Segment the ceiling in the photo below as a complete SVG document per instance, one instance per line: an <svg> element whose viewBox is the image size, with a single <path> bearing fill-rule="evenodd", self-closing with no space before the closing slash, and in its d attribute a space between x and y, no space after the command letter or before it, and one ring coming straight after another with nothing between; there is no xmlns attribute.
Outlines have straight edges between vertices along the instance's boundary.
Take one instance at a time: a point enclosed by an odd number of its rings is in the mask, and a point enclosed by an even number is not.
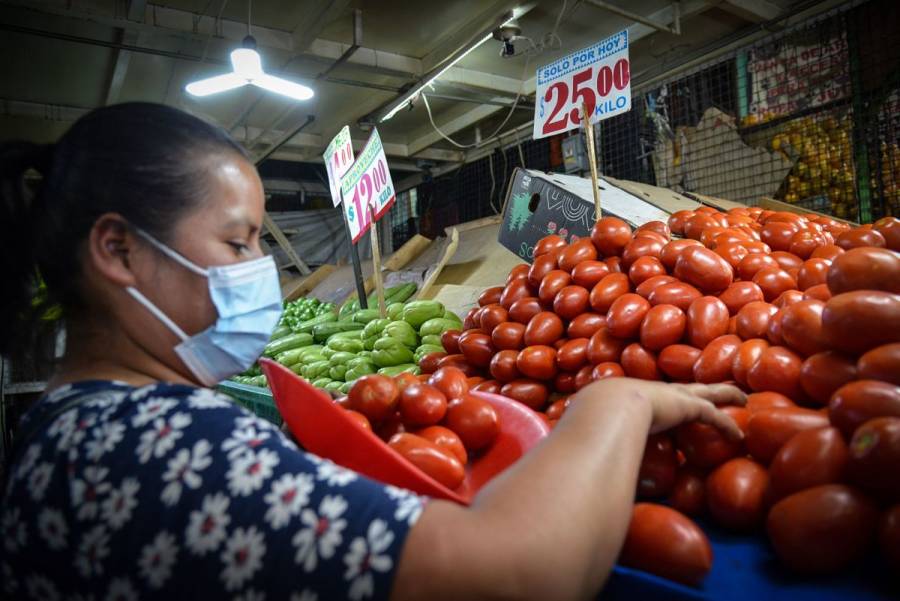
<svg viewBox="0 0 900 601"><path fill-rule="evenodd" d="M660 31L594 5L593 0L447 0L438 3L407 0L254 0L250 22L266 69L311 85L317 95L309 102L292 102L249 87L205 98L192 98L182 90L187 82L228 70L227 55L246 36L248 0L0 0L0 139L54 140L76 119L90 109L112 103L137 100L163 102L208 118L227 128L257 156L277 148L274 159L316 163L331 137L346 123L360 146L368 135L367 123L405 90L458 55L470 41L483 37L511 10L525 11L518 21L525 39L516 41L517 57L501 58L499 41L487 40L444 73L428 93L435 124L464 144L474 141L477 129L486 138L502 123L505 130L532 120L535 67L629 27L633 76L637 82L642 72L663 67L715 42L813 2L789 0L681 0L681 35ZM454 164L472 156L448 142L434 130L421 101L378 125L393 171L416 171L424 159L434 164ZM667 27L672 21L673 3L669 0L609 0L614 4ZM357 49L335 64L353 44L354 13L359 10L362 35ZM548 37L558 19L557 40ZM291 136L311 115L315 120ZM521 107L509 111L518 94Z"/></svg>

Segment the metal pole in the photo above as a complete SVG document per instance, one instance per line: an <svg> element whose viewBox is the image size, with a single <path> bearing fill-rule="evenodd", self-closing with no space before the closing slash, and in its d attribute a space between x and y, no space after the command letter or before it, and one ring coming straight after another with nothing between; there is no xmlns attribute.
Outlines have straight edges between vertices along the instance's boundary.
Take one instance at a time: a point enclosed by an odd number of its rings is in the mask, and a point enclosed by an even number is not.
<svg viewBox="0 0 900 601"><path fill-rule="evenodd" d="M367 298L363 279L360 261L357 245L353 243L348 220L342 206L339 209L342 215L351 261L353 267L354 277L360 308L368 309Z"/></svg>

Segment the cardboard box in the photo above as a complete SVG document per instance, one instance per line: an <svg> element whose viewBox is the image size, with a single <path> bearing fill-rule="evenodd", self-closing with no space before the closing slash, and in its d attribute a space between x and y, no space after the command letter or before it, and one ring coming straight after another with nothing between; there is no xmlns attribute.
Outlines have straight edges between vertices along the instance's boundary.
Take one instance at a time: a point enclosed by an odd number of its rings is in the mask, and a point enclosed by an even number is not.
<svg viewBox="0 0 900 601"><path fill-rule="evenodd" d="M503 246L524 260L532 262L534 245L543 237L550 234L558 234L569 242L588 236L595 220L591 178L581 177L516 168L511 179L504 204L503 219L498 240ZM667 221L669 213L601 179L600 186L600 202L603 216L617 216L634 227L653 220Z"/></svg>

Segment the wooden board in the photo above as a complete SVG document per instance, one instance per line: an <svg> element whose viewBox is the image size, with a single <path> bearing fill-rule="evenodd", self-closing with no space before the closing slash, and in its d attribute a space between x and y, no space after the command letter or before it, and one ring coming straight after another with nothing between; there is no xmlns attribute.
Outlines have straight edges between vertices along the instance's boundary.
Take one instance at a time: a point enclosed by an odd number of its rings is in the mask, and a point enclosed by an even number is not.
<svg viewBox="0 0 900 601"><path fill-rule="evenodd" d="M804 215L813 214L822 216L855 226L860 225L854 222L834 217L814 210L808 209L787 203L768 197L762 197L759 201L758 206L769 210L790 212Z"/></svg>
<svg viewBox="0 0 900 601"><path fill-rule="evenodd" d="M306 295L310 292L321 282L337 269L337 266L325 264L318 268L309 275L305 277L296 279L283 287L283 298L287 301L292 301Z"/></svg>
<svg viewBox="0 0 900 601"><path fill-rule="evenodd" d="M695 192L686 192L685 195L689 197L697 200L703 204L726 211L732 208L746 208L748 205L741 203L720 198L697 193Z"/></svg>
<svg viewBox="0 0 900 601"><path fill-rule="evenodd" d="M450 233L449 240L445 246L444 252L440 261L431 269L429 274L420 287L416 299L425 298L430 288L432 287L444 268L457 251L459 240L459 233L457 229L453 228Z"/></svg>
<svg viewBox="0 0 900 601"><path fill-rule="evenodd" d="M604 175L603 179L619 188L636 196L646 202L670 214L680 210L694 210L700 206L699 202L672 190L638 182L616 179ZM601 206L603 201L601 196Z"/></svg>

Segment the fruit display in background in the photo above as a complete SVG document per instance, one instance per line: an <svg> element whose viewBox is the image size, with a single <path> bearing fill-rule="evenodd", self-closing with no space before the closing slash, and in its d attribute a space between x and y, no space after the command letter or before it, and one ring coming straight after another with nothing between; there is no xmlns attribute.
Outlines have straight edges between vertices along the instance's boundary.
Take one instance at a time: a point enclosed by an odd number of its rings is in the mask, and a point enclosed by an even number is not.
<svg viewBox="0 0 900 601"><path fill-rule="evenodd" d="M640 469L638 500L668 500L682 513L642 509L642 513L665 514L669 530L702 513L723 528L750 535L767 532L784 566L804 574L817 573L826 566L802 559L802 551L818 544L820 528L849 541L827 564L828 569L845 569L876 543L876 526L886 505L900 502L895 482L877 478L900 463L900 387L897 374L900 363L899 219L887 217L871 227L856 228L821 215L803 215L748 207L722 212L710 207L674 213L667 223L651 222L634 231L622 220L607 216L596 223L591 236L569 246L550 236L536 244L534 264L514 267L504 286L489 290L467 316L459 338L448 337L444 349L467 377L480 379L474 388L504 394L544 414L552 427L565 414L573 393L597 379L625 376L675 382L734 383L749 393L747 407L724 407L746 435L733 441L711 426L693 422L649 438ZM622 561L683 582L697 583L704 572L701 552L685 565L686 556L675 557L637 523L637 510ZM795 515L816 499L822 505L791 527ZM423 377L440 365L422 362ZM894 522L885 516L889 540ZM646 559L651 548L658 562Z"/></svg>

